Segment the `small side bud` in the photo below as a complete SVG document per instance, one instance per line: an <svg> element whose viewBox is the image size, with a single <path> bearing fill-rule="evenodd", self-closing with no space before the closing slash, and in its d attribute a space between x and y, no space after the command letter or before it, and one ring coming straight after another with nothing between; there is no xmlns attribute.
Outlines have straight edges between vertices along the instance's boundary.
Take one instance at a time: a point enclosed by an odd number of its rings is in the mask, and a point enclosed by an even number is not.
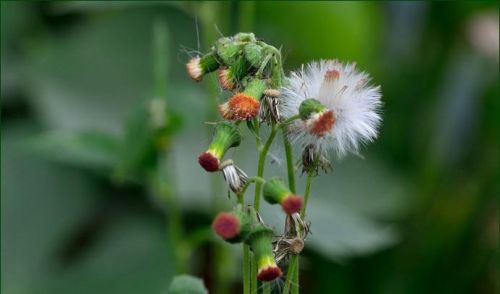
<svg viewBox="0 0 500 294"><path fill-rule="evenodd" d="M274 280L282 275L281 269L277 266L273 252L272 243L273 231L264 225L260 224L255 227L251 232L248 238L251 247L256 259L257 263L257 278L261 281L270 281Z"/></svg>
<svg viewBox="0 0 500 294"><path fill-rule="evenodd" d="M292 214L298 212L302 209L303 203L302 197L293 194L285 185L279 178L273 178L265 182L263 189L263 194L264 198L268 203L273 204L281 204L282 207L285 213Z"/></svg>
<svg viewBox="0 0 500 294"><path fill-rule="evenodd" d="M231 90L235 89L237 85L239 85L241 79L247 75L249 70L249 65L244 58L239 58L227 67L220 68L218 76L219 82L222 88L226 90Z"/></svg>
<svg viewBox="0 0 500 294"><path fill-rule="evenodd" d="M219 170L220 161L229 148L240 146L239 145L241 141L241 136L239 131L237 127L233 125L228 123L223 122L217 124L211 143L207 151L203 152L198 158L199 163L206 171L210 172L214 172Z"/></svg>
<svg viewBox="0 0 500 294"><path fill-rule="evenodd" d="M214 53L209 53L201 57L198 56L191 59L186 65L187 71L189 75L193 80L197 81L201 81L203 76L219 68L219 64Z"/></svg>

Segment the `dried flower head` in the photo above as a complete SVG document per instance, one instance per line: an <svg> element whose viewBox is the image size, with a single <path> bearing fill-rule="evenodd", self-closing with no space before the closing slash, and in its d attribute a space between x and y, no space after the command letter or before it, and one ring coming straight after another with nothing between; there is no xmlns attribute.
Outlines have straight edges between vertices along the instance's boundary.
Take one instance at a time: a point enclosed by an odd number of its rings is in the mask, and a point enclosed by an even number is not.
<svg viewBox="0 0 500 294"><path fill-rule="evenodd" d="M248 177L245 172L234 164L232 160L227 160L220 164L220 169L223 173L224 178L228 184L230 188L234 193L238 193L242 191L248 181Z"/></svg>
<svg viewBox="0 0 500 294"><path fill-rule="evenodd" d="M339 158L350 152L357 153L361 144L373 141L377 136L378 128L381 122L381 118L379 114L381 106L381 98L380 87L368 85L370 79L368 74L356 70L355 64L343 64L336 60L321 60L323 61L310 63L299 72L293 72L289 78L287 86L282 89L283 95L281 106L283 118L289 118L300 113L301 119L292 123L289 127L289 136L293 142L301 144L302 148L313 144L319 153L323 153L332 149Z"/></svg>

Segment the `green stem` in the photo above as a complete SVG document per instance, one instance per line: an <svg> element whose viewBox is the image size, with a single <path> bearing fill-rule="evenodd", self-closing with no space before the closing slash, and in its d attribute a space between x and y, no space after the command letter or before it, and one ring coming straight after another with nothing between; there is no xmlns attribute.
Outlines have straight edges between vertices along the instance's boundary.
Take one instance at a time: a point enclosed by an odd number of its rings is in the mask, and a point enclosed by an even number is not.
<svg viewBox="0 0 500 294"><path fill-rule="evenodd" d="M277 131L277 125L273 125L270 134L263 147L259 149L259 157L257 173L256 179L262 178L264 172L265 160L270 147L276 135ZM257 293L257 261L254 259L252 259L251 282L251 288L253 293ZM256 181L254 199L254 207L256 211L259 211L260 205L260 200L261 190L263 181L258 180L260 181Z"/></svg>
<svg viewBox="0 0 500 294"><path fill-rule="evenodd" d="M290 291L291 286L293 282L295 275L295 270L298 264L298 255L292 255L290 260L288 274L287 272L287 277L284 288L282 293L284 294L288 294Z"/></svg>
<svg viewBox="0 0 500 294"><path fill-rule="evenodd" d="M304 195L304 202L303 207L301 211L301 218L304 219L305 219L306 214L306 210L308 202L310 191L311 184L313 175L310 171L307 176L306 185Z"/></svg>
<svg viewBox="0 0 500 294"><path fill-rule="evenodd" d="M291 287L291 293L295 294L300 292L298 287L299 283L299 255L292 255L291 260L289 266L289 270L283 293L288 293ZM300 214L302 219L304 219L306 215L306 211L308 202L313 174L312 173L308 173L307 177L305 190L304 195L304 204Z"/></svg>
<svg viewBox="0 0 500 294"><path fill-rule="evenodd" d="M250 294L250 253L249 246L245 243L244 242L242 246L243 250L243 294ZM244 194L242 193L237 195L238 201L238 203L244 206L245 203L244 198Z"/></svg>
<svg viewBox="0 0 500 294"><path fill-rule="evenodd" d="M257 173L257 177L261 178L263 177L265 161L267 154L272 143L275 137L277 132L277 128L275 124L274 126L273 124L271 132L263 148L260 150L259 155L258 168ZM262 183L261 181L257 181L256 184L255 188L254 203L254 208L258 211L259 211L260 205L260 198Z"/></svg>
<svg viewBox="0 0 500 294"><path fill-rule="evenodd" d="M283 142L286 156L287 168L288 182L290 190L294 193L296 192L295 177L295 173L293 161L293 157L291 145L287 137L285 128L283 128Z"/></svg>

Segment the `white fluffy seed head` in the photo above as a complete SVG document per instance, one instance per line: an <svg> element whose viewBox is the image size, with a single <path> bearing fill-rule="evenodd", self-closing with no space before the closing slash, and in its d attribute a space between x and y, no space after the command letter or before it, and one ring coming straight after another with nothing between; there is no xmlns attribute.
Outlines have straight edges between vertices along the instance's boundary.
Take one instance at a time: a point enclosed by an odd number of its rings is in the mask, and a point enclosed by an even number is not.
<svg viewBox="0 0 500 294"><path fill-rule="evenodd" d="M310 132L310 127L307 121L297 120L289 126L289 134L291 141L304 147L312 144L321 152L333 151L339 158L344 156L349 152L357 154L360 146L376 139L381 121L380 113L381 103L381 96L380 87L369 85L370 78L367 73L356 70L355 64L345 64L335 60L322 60L318 62L312 62L302 67L300 71L292 72L288 78L286 86L282 89L281 114L285 119L298 114L300 103L309 98L314 98L318 100L334 113L335 121L332 128L323 136L317 136Z"/></svg>

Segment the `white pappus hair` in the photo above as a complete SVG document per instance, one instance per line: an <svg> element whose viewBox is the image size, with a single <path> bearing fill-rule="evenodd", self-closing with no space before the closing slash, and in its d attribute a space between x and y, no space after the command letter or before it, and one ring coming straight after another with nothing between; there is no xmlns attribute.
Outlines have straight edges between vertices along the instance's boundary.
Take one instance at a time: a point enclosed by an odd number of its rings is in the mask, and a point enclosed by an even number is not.
<svg viewBox="0 0 500 294"><path fill-rule="evenodd" d="M349 63L345 64L335 60L322 60L318 62L312 62L302 67L300 71L292 72L287 79L286 86L282 88L282 95L280 103L280 109L284 119L289 118L298 114L301 103L308 98L313 98L318 100L325 106L334 113L335 121L332 128L325 135L319 136L310 133L308 121L296 120L290 124L288 134L293 144L299 144L303 147L313 144L321 154L332 150L339 159L349 153L358 154L359 147L364 143L372 142L377 137L381 119L380 113L382 104L380 86L369 86L370 78L367 73L356 70L355 64Z"/></svg>

